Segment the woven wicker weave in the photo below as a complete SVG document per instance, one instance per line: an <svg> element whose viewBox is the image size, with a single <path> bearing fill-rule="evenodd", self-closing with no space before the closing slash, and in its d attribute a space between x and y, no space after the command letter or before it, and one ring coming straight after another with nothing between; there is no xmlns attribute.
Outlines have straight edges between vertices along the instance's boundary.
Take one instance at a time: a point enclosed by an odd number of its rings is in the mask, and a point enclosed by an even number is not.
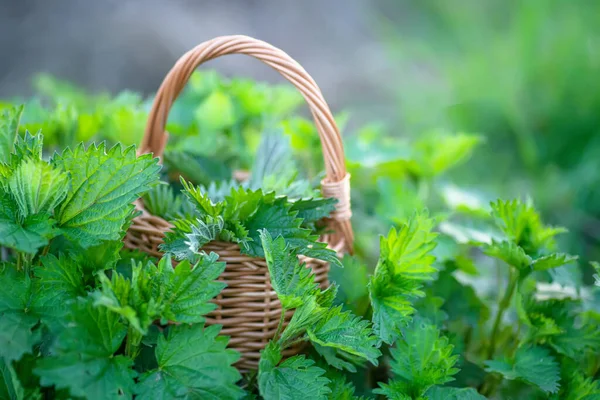
<svg viewBox="0 0 600 400"><path fill-rule="evenodd" d="M342 141L333 117L317 85L301 66L284 52L264 42L245 36L225 36L208 41L194 48L182 56L165 78L154 100L139 153L151 152L160 157L165 147L168 135L164 130L170 108L195 69L204 62L226 54L245 54L255 57L278 71L300 91L308 104L321 139L326 170L326 177L321 183L323 197L334 197L338 199L336 209L327 222L332 233L319 239L340 253L352 250L353 234L350 222L350 191L349 176L346 171ZM222 324L222 334L230 337L230 347L240 351L242 356L237 365L242 370L254 369L258 366L259 352L274 335L280 318L281 306L272 288L265 260L242 254L237 244L218 242L212 242L203 247L205 252L215 251L226 264L225 270L219 279L228 285L215 300L218 308L207 316L207 324ZM142 212L129 229L124 241L126 247L143 251L154 256L161 256L158 246L162 243L164 233L173 228L168 222L145 211L139 201L136 205ZM312 269L317 282L323 287L327 286L328 264L315 259L303 259L307 267ZM292 348L286 355L295 354L299 348ZM290 313L286 317L286 324L291 317Z"/></svg>

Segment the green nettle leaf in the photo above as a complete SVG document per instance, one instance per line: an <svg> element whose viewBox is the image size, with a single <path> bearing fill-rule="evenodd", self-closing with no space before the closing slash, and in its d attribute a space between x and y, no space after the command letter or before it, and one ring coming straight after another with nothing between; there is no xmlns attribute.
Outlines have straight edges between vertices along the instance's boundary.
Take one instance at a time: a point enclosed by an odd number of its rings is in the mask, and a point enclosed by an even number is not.
<svg viewBox="0 0 600 400"><path fill-rule="evenodd" d="M225 198L225 203L224 215L226 220L235 220L244 221L246 220L257 211L260 204L272 204L275 200L275 192L269 192L266 193L261 189L254 190L241 187L238 187L231 190L229 194Z"/></svg>
<svg viewBox="0 0 600 400"><path fill-rule="evenodd" d="M39 342L41 338L41 334L39 330L34 330L35 325L38 323L38 319L29 315L13 313L0 313L0 359L3 358L9 362L20 359L24 354L31 353L33 346Z"/></svg>
<svg viewBox="0 0 600 400"><path fill-rule="evenodd" d="M252 171L249 181L249 187L253 189L263 188L266 179L272 177L277 181L282 181L279 185L275 184L274 186L284 186L295 177L297 170L292 156L289 136L285 135L281 129L275 129L271 128L262 134L261 139L251 171Z"/></svg>
<svg viewBox="0 0 600 400"><path fill-rule="evenodd" d="M195 205L196 209L202 216L206 215L215 218L222 214L225 204L221 202L214 203L208 195L204 193L200 187L196 187L182 178L181 183L184 188L183 192L192 204Z"/></svg>
<svg viewBox="0 0 600 400"><path fill-rule="evenodd" d="M17 135L14 145L13 153L11 156L11 165L14 169L22 160L29 159L41 160L43 153L43 135L39 132L32 136L27 130L24 136Z"/></svg>
<svg viewBox="0 0 600 400"><path fill-rule="evenodd" d="M533 261L532 267L536 271L542 271L556 268L576 261L579 257L561 253L555 253L550 255L541 257Z"/></svg>
<svg viewBox="0 0 600 400"><path fill-rule="evenodd" d="M219 216L218 218L206 217L205 221L198 219L196 223L191 225L191 232L185 235L187 239L186 243L189 249L193 253L197 253L206 244L219 238L224 226L223 218Z"/></svg>
<svg viewBox="0 0 600 400"><path fill-rule="evenodd" d="M552 250L555 246L555 235L566 232L565 228L546 226L542 223L540 215L534 208L532 204L526 203L516 200L508 201L498 200L494 203L491 203L492 215L495 219L498 226L510 241L523 248L526 254L533 256L537 256L543 249Z"/></svg>
<svg viewBox="0 0 600 400"><path fill-rule="evenodd" d="M20 382L14 369L11 364L4 359L0 358L0 399L15 400L25 400L25 392Z"/></svg>
<svg viewBox="0 0 600 400"><path fill-rule="evenodd" d="M82 143L73 150L67 149L60 154L55 154L52 163L70 173L71 177L71 186L56 215L57 221L65 236L74 241L84 248L94 246L105 240L119 240L122 235L122 228L134 209L132 203L141 194L158 182L158 172L160 168L152 155L148 154L137 157L134 146L123 149L119 144L107 151L103 142L98 146L92 145L86 149Z"/></svg>
<svg viewBox="0 0 600 400"><path fill-rule="evenodd" d="M426 396L427 400L484 400L487 398L479 394L474 388L463 388L447 387L435 386L427 391Z"/></svg>
<svg viewBox="0 0 600 400"><path fill-rule="evenodd" d="M311 270L299 262L297 254L286 242L284 238L280 236L273 240L270 234L267 230L260 231L260 237L270 275L272 286L281 302L283 308L288 309L296 308L303 304L308 297L315 296L318 292L318 286L314 281L314 276Z"/></svg>
<svg viewBox="0 0 600 400"><path fill-rule="evenodd" d="M299 213L295 216L302 219L304 224L309 223L313 223L327 217L335 210L335 206L338 200L330 197L325 199L301 199L293 202L291 209L292 212L296 211Z"/></svg>
<svg viewBox="0 0 600 400"><path fill-rule="evenodd" d="M82 269L79 263L72 258L61 254L58 258L53 255L48 255L41 258L41 266L35 268L34 273L36 279L36 298L34 302L35 309L40 315L42 319L47 322L53 319L64 317L69 311L71 307L70 302L81 296L85 296L85 284Z"/></svg>
<svg viewBox="0 0 600 400"><path fill-rule="evenodd" d="M521 313L521 318L529 328L528 336L532 343L546 344L551 347L557 352L579 362L590 353L594 354L600 350L600 334L599 323L594 319L589 320L583 316L580 302L569 299L553 299L538 301L531 297L522 297L521 307L525 314Z"/></svg>
<svg viewBox="0 0 600 400"><path fill-rule="evenodd" d="M339 286L335 283L331 283L326 289L321 291L317 294L316 298L316 302L322 307L327 308L332 307L336 298L338 291Z"/></svg>
<svg viewBox="0 0 600 400"><path fill-rule="evenodd" d="M427 213L417 213L406 223L401 224L398 231L392 228L389 233L387 238L382 237L380 241L380 257L374 273L369 282L369 289L373 310L373 320L375 333L385 342L391 344L399 335L401 327L407 324L415 310L411 303L415 298L423 297L422 282L433 279L433 274L438 271L432 266L435 259L430 253L436 245L435 240L436 234L432 232L433 220L429 219Z"/></svg>
<svg viewBox="0 0 600 400"><path fill-rule="evenodd" d="M149 327L157 319L181 323L200 323L205 321L204 315L216 308L214 304L210 302L226 285L222 282L215 281L225 268L225 263L217 262L218 254L203 255L193 267L188 261L181 262L174 269L168 256L161 259L157 266L150 263L133 265L131 281L115 271L110 280L103 273L100 277L102 290L93 294L96 305L103 306L120 315L132 326L142 334L146 334Z"/></svg>
<svg viewBox="0 0 600 400"><path fill-rule="evenodd" d="M332 382L328 385L331 391L328 397L331 400L358 400L363 399L355 396L355 388L352 383L347 381L344 375L338 372L327 371L327 377Z"/></svg>
<svg viewBox="0 0 600 400"><path fill-rule="evenodd" d="M449 344L448 339L440 335L439 330L433 325L416 321L408 328L403 331L403 338L398 340L395 347L390 350L393 358L391 365L394 378L389 385L380 384L384 390L376 393L384 394L394 388L402 388L401 392L414 398L419 398L431 387L435 385L441 385L455 379L451 377L457 373L458 369L454 367L458 359L458 355L453 355L453 346Z"/></svg>
<svg viewBox="0 0 600 400"><path fill-rule="evenodd" d="M261 244L259 231L263 229L268 231L272 237L282 236L289 243L295 247L306 247L314 242L311 238L311 232L307 229L301 228L302 219L296 218L296 213L291 213L289 205L285 197L276 198L273 203L260 202L255 212L245 221L245 225L248 230L251 241L244 243L244 250L251 255L260 257L264 257L264 253Z"/></svg>
<svg viewBox="0 0 600 400"><path fill-rule="evenodd" d="M20 359L23 355L31 352L33 347L40 339L40 331L34 328L38 323L38 318L30 310L33 294L32 281L29 277L17 272L13 265L0 265L0 305L0 358L4 358L8 362Z"/></svg>
<svg viewBox="0 0 600 400"><path fill-rule="evenodd" d="M144 373L140 378L135 390L138 399L170 399L177 398L227 400L241 398L245 393L235 383L242 378L238 371L231 365L239 359L239 354L233 350L226 349L228 338L218 336L220 326L211 326L206 328L201 324L188 326L184 325L170 327L167 336L159 335L156 351L157 369Z"/></svg>
<svg viewBox="0 0 600 400"><path fill-rule="evenodd" d="M66 196L69 184L69 175L42 160L30 159L24 161L19 165L10 178L8 184L10 191L18 206L21 215L24 217L41 213L50 214L54 209Z"/></svg>
<svg viewBox="0 0 600 400"><path fill-rule="evenodd" d="M557 395L556 399L567 400L597 400L600 396L600 381L585 377L581 372L577 371L577 372L570 374L569 378L561 388L560 398Z"/></svg>
<svg viewBox="0 0 600 400"><path fill-rule="evenodd" d="M499 373L505 378L511 380L518 379L538 387L546 392L553 393L557 392L559 388L560 372L560 366L548 350L542 347L520 347L512 359L496 360L486 361L487 371Z"/></svg>
<svg viewBox="0 0 600 400"><path fill-rule="evenodd" d="M291 320L287 327L284 330L279 340L279 343L287 343L295 339L304 334L307 328L316 324L324 315L327 309L320 306L316 301L316 297L311 295L305 299L303 303L295 310Z"/></svg>
<svg viewBox="0 0 600 400"><path fill-rule="evenodd" d="M313 345L318 354L322 356L329 366L341 370L345 370L353 373L357 371L356 366L364 363L362 359L358 357L340 350L333 347L325 347L313 342Z"/></svg>
<svg viewBox="0 0 600 400"><path fill-rule="evenodd" d="M532 262L531 257L526 254L524 250L513 242L504 241L500 242L494 241L490 245L486 245L483 250L486 255L499 259L516 268L519 270L524 270L531 266Z"/></svg>
<svg viewBox="0 0 600 400"><path fill-rule="evenodd" d="M315 366L313 361L302 356L294 356L282 362L281 348L276 344L271 341L261 353L261 358L259 364L259 373L258 377L260 393L265 400L303 400L307 399L326 400L331 391L328 385L330 381L324 376L325 370Z"/></svg>
<svg viewBox="0 0 600 400"><path fill-rule="evenodd" d="M177 196L171 186L167 184L161 184L152 188L143 196L144 206L151 214L168 220L173 219L177 216L182 209L182 202L183 198L181 196Z"/></svg>
<svg viewBox="0 0 600 400"><path fill-rule="evenodd" d="M192 252L188 243L187 235L191 233L194 221L186 219L179 219L170 222L174 225L173 226L170 231L166 232L162 244L159 245L159 249L163 252L172 256L177 260L193 260L196 254Z"/></svg>
<svg viewBox="0 0 600 400"><path fill-rule="evenodd" d="M53 228L53 221L48 215L40 214L31 215L24 218L20 215L17 204L11 196L0 189L0 245L12 248L18 251L31 254L35 254L39 248L45 246L49 243L49 239L55 236L56 232Z"/></svg>
<svg viewBox="0 0 600 400"><path fill-rule="evenodd" d="M17 135L19 125L24 106L21 106L4 109L0 117L0 163L8 163L10 158Z"/></svg>
<svg viewBox="0 0 600 400"><path fill-rule="evenodd" d="M159 281L165 306L162 312L162 318L179 323L200 323L205 321L203 316L217 307L210 301L222 291L226 284L217 280L225 268L226 264L218 261L218 255L212 252L207 255L203 255L195 265L191 266L186 262L181 262L173 270L169 258L164 258L159 262L157 272L160 277Z"/></svg>
<svg viewBox="0 0 600 400"><path fill-rule="evenodd" d="M597 353L600 349L600 331L597 324L578 324L572 320L568 321L563 328L560 333L550 338L548 343L553 349L559 353L576 360L584 356L590 352Z"/></svg>
<svg viewBox="0 0 600 400"><path fill-rule="evenodd" d="M149 275L148 271L144 269L142 265L133 266L132 277L132 282L119 273L113 273L110 279L103 273L99 274L99 278L102 290L92 293L95 306L105 307L112 312L121 316L135 329L142 334L146 334L149 327L160 312L155 300L151 296L151 290L149 287Z"/></svg>
<svg viewBox="0 0 600 400"><path fill-rule="evenodd" d="M387 384L380 384L381 388L374 390L375 393L386 396L389 400L412 400L419 397L414 397L406 393L411 389L407 383L400 381L391 381Z"/></svg>
<svg viewBox="0 0 600 400"><path fill-rule="evenodd" d="M378 348L379 341L373 334L369 322L353 315L350 311L342 311L341 305L328 310L316 325L307 329L307 332L311 341L325 347L332 347L363 358L376 365L378 364L378 358L381 354Z"/></svg>
<svg viewBox="0 0 600 400"><path fill-rule="evenodd" d="M113 268L121 258L120 252L123 248L123 242L119 240L117 241L103 241L101 244L83 249L72 250L71 255L81 267L85 275L90 276L97 272Z"/></svg>
<svg viewBox="0 0 600 400"><path fill-rule="evenodd" d="M70 317L70 321L58 334L57 340L53 347L51 356L40 359L34 371L41 379L42 386L49 386L54 385L59 389L68 389L73 396L84 397L88 399L115 399L130 398L133 394L135 372L132 368L134 361L125 356L113 354L120 348L127 331L126 325L121 324L119 315L105 308L98 308L93 305L92 299L82 299L74 304Z"/></svg>

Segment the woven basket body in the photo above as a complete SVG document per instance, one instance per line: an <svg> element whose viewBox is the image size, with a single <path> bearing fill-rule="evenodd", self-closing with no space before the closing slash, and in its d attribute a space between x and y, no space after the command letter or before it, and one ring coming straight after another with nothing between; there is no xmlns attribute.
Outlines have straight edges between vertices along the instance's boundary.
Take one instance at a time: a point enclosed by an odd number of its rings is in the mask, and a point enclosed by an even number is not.
<svg viewBox="0 0 600 400"><path fill-rule="evenodd" d="M332 233L320 238L339 253L352 250L353 235L350 220L349 176L345 169L343 148L339 132L328 107L318 87L302 67L282 51L266 43L244 36L228 36L217 38L202 44L191 50L180 59L166 77L158 92L151 110L144 138L140 147L141 154L151 152L160 158L167 140L167 135L164 130L170 107L196 67L205 61L227 54L247 54L259 59L278 71L298 88L308 103L321 139L327 175L321 186L324 197L334 197L338 199L336 209L327 222ZM207 324L219 324L223 326L221 334L231 337L229 347L238 350L242 356L236 366L243 370L257 369L260 352L274 335L281 315L281 305L271 286L266 260L242 254L237 244L214 241L204 246L202 251L218 253L220 261L226 262L226 267L219 279L228 285L214 301L218 308L207 316ZM137 202L136 207L143 213L135 218L123 242L127 248L136 249L157 257L161 256L159 248L165 233L173 227L166 221L145 211L141 202ZM323 261L303 258L306 267L312 269L316 280L324 289L328 284L327 280L329 265ZM298 353L299 347L288 349L285 357ZM286 325L291 318L292 312L288 312L285 319Z"/></svg>

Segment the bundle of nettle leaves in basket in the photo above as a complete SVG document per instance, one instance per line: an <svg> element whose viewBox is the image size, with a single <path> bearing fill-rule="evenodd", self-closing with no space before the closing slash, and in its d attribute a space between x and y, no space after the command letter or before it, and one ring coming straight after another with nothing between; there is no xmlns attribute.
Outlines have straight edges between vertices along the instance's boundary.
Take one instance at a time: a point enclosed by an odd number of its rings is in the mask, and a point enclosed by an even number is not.
<svg viewBox="0 0 600 400"><path fill-rule="evenodd" d="M196 67L205 61L229 54L246 54L258 58L274 68L295 85L305 98L313 115L322 143L326 174L321 183L322 198L312 198L319 194L308 182L295 181L296 168L290 165L289 145L275 135L267 136L259 147L255 164L248 181L238 185L234 182L215 184L208 188L195 187L182 179L186 199L175 198L165 190L151 193L139 207L144 211L132 224L125 239L126 246L156 256L164 252L179 260L195 261L198 254L214 252L227 264L220 278L226 285L215 301L217 307L207 315L207 323L223 325L223 334L230 337L230 346L240 352L242 357L237 366L243 370L256 368L265 345L293 318L290 305L277 298L272 282L273 271L268 268L268 256L260 237L262 230L274 238L282 239L286 250L302 257L307 269L306 274L314 273L315 282L323 288L327 287L329 264L341 265L337 253L351 249L353 236L350 220L350 192L341 137L333 117L318 87L304 69L283 52L263 42L243 36L221 37L204 43L184 55L168 74L159 89L150 112L141 151L161 155L167 142L165 131L169 110ZM286 356L299 352L299 346L289 347ZM173 199L167 208L165 199ZM175 220L163 219L173 215Z"/></svg>

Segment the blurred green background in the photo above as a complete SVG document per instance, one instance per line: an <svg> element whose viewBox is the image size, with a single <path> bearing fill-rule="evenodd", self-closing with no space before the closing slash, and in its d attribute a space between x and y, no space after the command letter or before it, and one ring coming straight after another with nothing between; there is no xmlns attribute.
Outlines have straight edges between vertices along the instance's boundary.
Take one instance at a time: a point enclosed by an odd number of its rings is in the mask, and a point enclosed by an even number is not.
<svg viewBox="0 0 600 400"><path fill-rule="evenodd" d="M44 128L48 143L58 146L98 137L135 143L140 139L152 94L179 55L199 42L220 34L243 33L269 41L291 53L313 75L342 123L349 167L353 174L355 217L365 221L358 236L359 248L371 249L372 232L384 233L389 222L402 218L416 208L426 205L448 223L441 229L451 236L473 234L473 222L464 225L462 215L476 216L495 197L531 197L548 222L567 227L572 233L562 237L563 250L582 255L584 260L600 259L600 2L545 0L473 0L369 1L347 0L288 2L261 0L221 2L101 1L90 4L67 0L51 6L45 2L0 0L0 49L3 55L0 67L0 98L13 100L16 95L27 103L24 123L30 129ZM210 157L225 154L231 169L250 165L245 148L255 146L266 116L282 121L296 148L315 152L318 146L313 128L301 115L307 115L299 98L284 87L269 88L241 79L231 81L221 76L250 78L281 83L280 77L256 62L235 57L209 64L222 74L198 73L172 116L171 128L178 137L170 144L172 167L195 164L221 178L230 173ZM182 151L200 143L210 143L214 153ZM41 71L76 85L68 87L47 75L33 79ZM308 158L305 167L314 170L319 158ZM208 121L206 115L219 116Z"/></svg>

